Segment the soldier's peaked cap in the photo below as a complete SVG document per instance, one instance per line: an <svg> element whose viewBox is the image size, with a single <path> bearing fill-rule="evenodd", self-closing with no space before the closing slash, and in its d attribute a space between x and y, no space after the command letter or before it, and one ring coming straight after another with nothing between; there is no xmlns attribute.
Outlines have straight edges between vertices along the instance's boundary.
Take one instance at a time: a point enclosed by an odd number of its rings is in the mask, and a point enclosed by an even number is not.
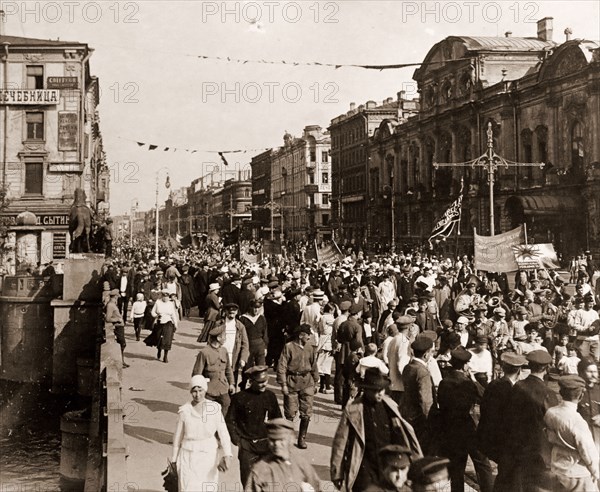
<svg viewBox="0 0 600 492"><path fill-rule="evenodd" d="M279 439L284 438L289 436L293 433L294 429L293 423L286 419L282 418L278 418L267 421L265 425L266 426L268 438L273 439Z"/></svg>
<svg viewBox="0 0 600 492"><path fill-rule="evenodd" d="M412 463L408 473L408 479L417 484L423 485L427 485L435 483L442 479L447 478L448 474L447 467L450 461L445 458L432 456L422 458Z"/></svg>
<svg viewBox="0 0 600 492"><path fill-rule="evenodd" d="M540 365L547 365L552 363L552 358L549 353L545 350L535 350L526 355L528 362Z"/></svg>
<svg viewBox="0 0 600 492"><path fill-rule="evenodd" d="M268 380L267 369L268 371L268 366L264 365L259 365L248 368L245 372L245 374L254 380L260 382Z"/></svg>

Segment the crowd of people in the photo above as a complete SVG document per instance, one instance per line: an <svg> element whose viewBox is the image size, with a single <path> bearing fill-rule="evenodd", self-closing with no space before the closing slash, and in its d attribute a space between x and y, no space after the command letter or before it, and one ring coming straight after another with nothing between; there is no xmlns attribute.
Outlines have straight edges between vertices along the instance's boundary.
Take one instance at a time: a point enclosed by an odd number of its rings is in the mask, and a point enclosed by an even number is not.
<svg viewBox="0 0 600 492"><path fill-rule="evenodd" d="M230 467L232 443L238 446L241 481L247 491L282 490L273 484L298 483L301 491L319 490L319 480L310 463L291 448L306 449L315 393L330 394L343 412L331 447L330 479L337 488L347 492L418 490L464 490L467 459L472 459L480 491L597 491L599 478L600 422L599 338L600 273L589 253L580 255L567 283L557 272L543 269L511 275L475 271L470 257L446 258L416 251L368 256L357 250L331 263L309 259L300 251L250 264L235 258L235 246L227 247L217 241L207 241L198 246L167 252L155 263L152 248L120 249L106 266L104 282L107 321L114 323L118 342L125 348L124 326L130 315L138 341L144 329L150 332L143 342L157 350L157 359L167 363L179 322L197 308L203 322L198 335L199 349L190 384L191 402L181 407L171 458L178 466L180 491L202 490L202 484L218 481L218 473ZM270 368L283 396L283 413L273 392L267 388ZM206 418L222 412L226 425L218 418ZM292 422L299 416L297 437Z"/></svg>

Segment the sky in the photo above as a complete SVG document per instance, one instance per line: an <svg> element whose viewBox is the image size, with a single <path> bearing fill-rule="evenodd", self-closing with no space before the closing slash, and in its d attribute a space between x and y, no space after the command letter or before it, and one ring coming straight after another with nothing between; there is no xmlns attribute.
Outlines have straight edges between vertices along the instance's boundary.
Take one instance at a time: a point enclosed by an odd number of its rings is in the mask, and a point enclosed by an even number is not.
<svg viewBox="0 0 600 492"><path fill-rule="evenodd" d="M168 197L164 181L168 172L172 190L189 185L192 180L211 173L226 179L249 167L252 156L267 148L281 146L285 131L300 137L305 125L329 126L331 119L348 111L350 103L363 104L370 99L379 102L405 89L407 97L418 97L412 76L416 67L379 71L360 68L294 65L305 62L344 64L392 64L421 62L434 44L451 35L496 36L511 30L513 36L536 37L536 20L549 16L554 18L554 41L565 41L564 28L571 27L574 38L600 40L600 2L595 0L575 1L323 1L119 1L73 1L40 2L0 1L6 13L4 31L7 35L84 42L95 50L90 60L91 73L99 77L101 92L99 112L106 153L111 175L111 214L127 213L137 201L140 211L154 207L157 180L160 204ZM289 63L239 63L216 60L212 57L246 60L285 61ZM218 154L208 151L246 150L226 157L230 165L224 166ZM136 141L160 146L154 152L138 145ZM178 151L163 151L164 146Z"/></svg>

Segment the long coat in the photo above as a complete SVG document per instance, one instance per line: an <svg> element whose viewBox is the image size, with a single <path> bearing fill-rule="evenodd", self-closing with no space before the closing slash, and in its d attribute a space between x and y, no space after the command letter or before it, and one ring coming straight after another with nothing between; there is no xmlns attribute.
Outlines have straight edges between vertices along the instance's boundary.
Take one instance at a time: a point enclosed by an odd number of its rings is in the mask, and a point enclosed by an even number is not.
<svg viewBox="0 0 600 492"><path fill-rule="evenodd" d="M365 446L365 440L362 397L358 397L345 407L333 440L330 467L331 481L343 480L341 492L351 492L363 459ZM396 443L409 447L413 459L417 459L423 456L419 442L412 427L400 414L396 403L387 395L383 397L383 401L394 414L394 427L404 438L404 442Z"/></svg>

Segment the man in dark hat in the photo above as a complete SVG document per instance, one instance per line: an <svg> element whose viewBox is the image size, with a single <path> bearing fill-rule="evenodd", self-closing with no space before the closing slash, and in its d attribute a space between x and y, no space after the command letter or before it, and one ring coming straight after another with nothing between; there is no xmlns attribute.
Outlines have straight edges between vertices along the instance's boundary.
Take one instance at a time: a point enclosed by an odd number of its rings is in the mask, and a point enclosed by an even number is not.
<svg viewBox="0 0 600 492"><path fill-rule="evenodd" d="M433 341L428 337L417 337L411 345L413 353L413 357L409 364L406 365L402 373L402 379L404 387L400 407L402 415L413 427L420 441L423 439L425 434L427 417L431 408L435 401L435 393L434 386L431 374L428 368L428 362L432 355L433 351Z"/></svg>
<svg viewBox="0 0 600 492"><path fill-rule="evenodd" d="M396 445L389 445L382 448L379 452L379 459L381 466L380 477L378 481L365 489L365 492L401 492L405 490L404 486L407 480L408 471L411 462L410 457L411 453L410 449L404 446Z"/></svg>
<svg viewBox="0 0 600 492"><path fill-rule="evenodd" d="M451 488L452 492L464 491L464 476L468 455L472 459L475 469L479 486L482 492L491 492L493 488L493 477L490 462L478 448L476 436L476 427L471 414L472 407L479 402L483 394L483 388L469 377L466 372L465 367L472 357L472 353L460 346L451 352L450 364L451 368L439 385L438 394L439 413L436 420L432 426L434 430L434 438L439 440L439 453L450 460L448 467L451 480Z"/></svg>
<svg viewBox="0 0 600 492"><path fill-rule="evenodd" d="M227 349L223 345L226 339L225 326L223 323L212 328L208 334L208 344L200 349L192 372L192 376L199 374L209 379L208 387L206 398L217 402L221 405L223 415L226 415L230 404L230 394L235 393L234 377Z"/></svg>
<svg viewBox="0 0 600 492"><path fill-rule="evenodd" d="M301 449L306 449L306 436L313 410L313 403L315 388L319 381L316 352L312 344L308 343L311 333L310 325L305 324L296 327L292 334L292 340L284 345L277 367L277 381L281 386L284 397L284 414L287 419L293 420L298 412L300 413L300 425L297 446Z"/></svg>
<svg viewBox="0 0 600 492"><path fill-rule="evenodd" d="M249 356L247 366L262 365L266 364L266 354L268 343L268 331L266 319L260 312L262 305L262 301L258 300L252 300L247 312L240 317L240 322L244 325L248 340L249 348ZM247 376L245 372L242 377L241 388L243 389L246 385Z"/></svg>
<svg viewBox="0 0 600 492"><path fill-rule="evenodd" d="M232 396L229 410L226 417L226 422L233 443L239 447L238 456L240 463L241 483L245 484L253 464L267 454L269 449L265 421L269 419L281 418L281 412L275 394L267 388L268 378L266 365L257 365L246 370L244 374L251 382L250 387Z"/></svg>
<svg viewBox="0 0 600 492"><path fill-rule="evenodd" d="M561 490L589 492L598 491L598 482L600 478L600 458L591 431L583 417L577 412L577 405L581 399L586 385L585 380L576 375L566 375L559 378L560 394L563 401L558 405L547 410L544 419L547 437L553 449L551 455L551 470L555 484L553 490Z"/></svg>
<svg viewBox="0 0 600 492"><path fill-rule="evenodd" d="M382 468L379 451L386 446L393 444L408 447L411 457L417 458L422 456L421 448L412 427L401 415L397 405L385 392L389 384L389 380L382 376L378 368L370 368L365 371L365 376L361 385L363 393L345 407L333 440L330 466L331 480L337 488L347 491L362 492L379 479L379 472Z"/></svg>
<svg viewBox="0 0 600 492"><path fill-rule="evenodd" d="M228 353L234 375L234 383L236 385L247 363L249 356L249 343L245 325L238 319L239 307L236 303L226 303L223 307L225 315L221 320L217 321L216 326L224 325L226 337L223 345Z"/></svg>
<svg viewBox="0 0 600 492"><path fill-rule="evenodd" d="M294 428L292 423L282 418L277 418L266 422L269 453L253 465L250 475L245 484L244 492L279 492L283 490L312 490L320 492L320 479L312 466L300 456L293 452L293 444Z"/></svg>
<svg viewBox="0 0 600 492"><path fill-rule="evenodd" d="M480 419L477 429L478 442L483 453L498 464L499 471L498 476L501 481L502 454L508 448L507 435L507 418L511 411L509 406L510 396L513 386L519 379L522 369L527 363L526 358L513 352L504 352L501 356L501 364L504 376L493 381L486 387L480 406Z"/></svg>
<svg viewBox="0 0 600 492"><path fill-rule="evenodd" d="M533 350L526 355L531 373L526 379L517 382L513 387L508 405L511 411L508 417L508 424L505 430L507 435L508 448L503 459L505 473L501 481L500 487L496 487L497 492L534 491L542 482L546 474L546 468L542 455L543 443L545 439L543 418L548 409L558 404L557 396L547 385L544 379L548 368L552 362L552 358L546 350Z"/></svg>
<svg viewBox="0 0 600 492"><path fill-rule="evenodd" d="M444 458L428 456L415 461L411 465L408 474L408 480L410 480L412 492L435 492L448 490L449 475L448 468L449 460Z"/></svg>

